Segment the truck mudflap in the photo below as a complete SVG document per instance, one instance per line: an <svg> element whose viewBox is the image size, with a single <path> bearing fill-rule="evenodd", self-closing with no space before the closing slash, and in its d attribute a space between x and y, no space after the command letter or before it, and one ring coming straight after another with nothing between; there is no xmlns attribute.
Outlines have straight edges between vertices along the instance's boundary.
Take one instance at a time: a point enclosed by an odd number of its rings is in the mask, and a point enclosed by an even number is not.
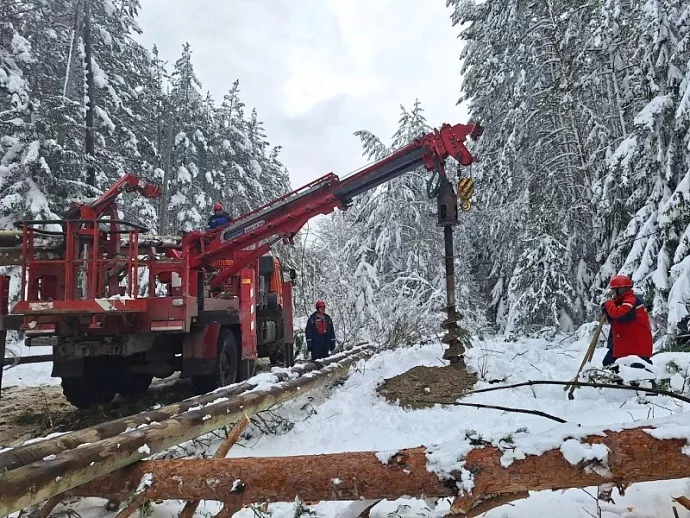
<svg viewBox="0 0 690 518"><path fill-rule="evenodd" d="M183 377L206 375L212 373L215 367L217 354L217 342L221 327L220 324L196 325L185 335L183 343L182 365L182 369L181 373Z"/></svg>

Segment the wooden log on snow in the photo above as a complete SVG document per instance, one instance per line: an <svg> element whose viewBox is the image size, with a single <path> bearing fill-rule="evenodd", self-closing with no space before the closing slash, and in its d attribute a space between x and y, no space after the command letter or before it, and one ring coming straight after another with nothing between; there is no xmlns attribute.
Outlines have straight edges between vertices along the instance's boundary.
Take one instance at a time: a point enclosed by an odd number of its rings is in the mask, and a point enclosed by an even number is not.
<svg viewBox="0 0 690 518"><path fill-rule="evenodd" d="M455 472L444 479L429 471L426 448L400 450L386 465L378 459L375 452L353 452L323 455L192 460L162 460L141 462L73 490L71 496L94 496L125 499L137 488L143 475L153 474L150 499L187 499L223 501L234 508L257 502L292 502L296 497L309 502L317 501L397 499L406 496L445 497L458 495L458 485L463 483L461 473ZM690 476L690 457L681 452L686 445L686 439L656 439L644 431L647 427L589 436L581 440L584 444L605 444L609 450L605 461L586 461L574 466L566 459L558 446L541 454L514 461L507 467L502 467L501 458L504 452L485 443L462 456L464 444L459 444L456 459L465 459L465 471L473 474L473 490L455 499L453 510L471 515L525 496L527 491L550 490L593 486L613 482L618 485L657 480L676 479Z"/></svg>
<svg viewBox="0 0 690 518"><path fill-rule="evenodd" d="M239 439L243 431L250 421L245 415L233 428L230 433L219 447L214 456L214 458L225 458L227 455L230 449ZM187 502L177 518L192 518L200 502L197 500L192 500Z"/></svg>
<svg viewBox="0 0 690 518"><path fill-rule="evenodd" d="M156 453L237 421L244 415L250 416L348 375L353 364L371 355L373 349L366 349L347 356L343 359L319 370L265 389L248 392L223 402L195 410L190 410L173 418L74 449L62 452L50 459L25 465L0 475L0 517L42 501L115 471Z"/></svg>
<svg viewBox="0 0 690 518"><path fill-rule="evenodd" d="M6 451L0 452L0 473L42 460L46 457L90 443L94 443L123 433L127 430L163 421L183 413L195 407L208 405L222 398L232 398L254 388L257 383L250 381L244 381L210 393L197 396L157 409L143 412L96 425L77 431L46 439ZM311 362L295 365L286 372L274 374L280 382L287 380L291 374L302 375L319 369L344 359L349 355L370 349L371 345L359 344L350 351L331 356L317 362Z"/></svg>

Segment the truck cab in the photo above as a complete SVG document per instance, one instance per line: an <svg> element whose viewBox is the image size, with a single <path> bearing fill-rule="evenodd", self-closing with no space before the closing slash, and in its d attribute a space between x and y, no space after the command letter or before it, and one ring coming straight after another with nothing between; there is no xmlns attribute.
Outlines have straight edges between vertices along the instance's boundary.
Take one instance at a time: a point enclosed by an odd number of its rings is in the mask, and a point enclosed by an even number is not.
<svg viewBox="0 0 690 518"><path fill-rule="evenodd" d="M258 277L257 284L258 288L257 307L257 347L258 357L268 357L272 365L285 363L285 345L286 328L292 333L292 307L289 314L290 325L286 326L286 295L284 286L286 282L294 283L296 276L296 271L292 269L286 271L277 257L269 254L259 258Z"/></svg>

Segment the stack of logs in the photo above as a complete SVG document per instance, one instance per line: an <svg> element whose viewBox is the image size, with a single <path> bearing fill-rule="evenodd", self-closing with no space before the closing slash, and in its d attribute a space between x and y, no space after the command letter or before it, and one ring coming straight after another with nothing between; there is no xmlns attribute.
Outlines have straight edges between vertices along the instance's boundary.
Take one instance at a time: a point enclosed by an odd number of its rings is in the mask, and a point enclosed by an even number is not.
<svg viewBox="0 0 690 518"><path fill-rule="evenodd" d="M121 469L167 449L242 420L346 376L350 373L352 367L372 354L375 349L371 345L361 344L344 353L331 356L318 362L310 362L273 373L278 382L263 388L252 380L233 385L165 407L30 444L0 453L0 517L47 500L46 510L72 494L85 484L110 474L117 476Z"/></svg>

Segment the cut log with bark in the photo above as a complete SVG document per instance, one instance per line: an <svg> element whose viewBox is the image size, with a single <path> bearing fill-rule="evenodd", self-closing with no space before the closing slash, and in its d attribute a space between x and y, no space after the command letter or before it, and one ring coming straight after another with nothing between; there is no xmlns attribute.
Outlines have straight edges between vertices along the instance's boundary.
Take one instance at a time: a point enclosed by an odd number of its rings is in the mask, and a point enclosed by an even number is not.
<svg viewBox="0 0 690 518"><path fill-rule="evenodd" d="M210 393L197 396L154 410L144 412L103 423L87 428L5 451L0 453L0 473L18 468L30 463L39 461L49 456L78 447L83 444L97 442L153 422L160 422L185 412L195 407L207 405L222 398L232 398L256 387L256 383L249 380ZM278 381L284 381L295 375L302 375L317 370L346 358L350 354L366 350L372 346L359 343L350 351L325 358L317 362L309 362L296 365L286 371L274 373Z"/></svg>
<svg viewBox="0 0 690 518"><path fill-rule="evenodd" d="M223 441L214 455L214 458L225 458L227 455L230 449L239 439L243 431L250 422L249 418L245 415L233 428L224 441ZM178 518L192 518L200 502L197 500L189 500L180 513Z"/></svg>
<svg viewBox="0 0 690 518"><path fill-rule="evenodd" d="M372 354L372 348L362 348L358 352L348 355L340 361L300 377L273 385L264 390L256 390L195 410L190 410L173 418L96 442L57 454L54 459L28 464L0 475L0 517L9 514L86 483L176 445L235 422L245 415L250 416L348 375L352 366Z"/></svg>
<svg viewBox="0 0 690 518"><path fill-rule="evenodd" d="M234 508L257 502L293 502L297 496L302 501L342 501L392 499L408 496L440 497L457 496L452 507L457 512L472 515L526 496L525 492L596 486L604 483L629 484L648 481L690 477L690 457L681 452L686 445L685 439L656 439L644 430L650 427L586 436L581 443L606 445L609 451L604 461L590 461L572 465L564 456L559 447L513 462L506 468L500 463L504 451L486 443L472 449L464 456L460 454L466 445L459 441L457 459L465 459L463 474L472 473L473 490L459 495L458 486L464 483L459 471L442 478L428 469L427 450L423 447L401 450L386 465L378 459L375 452L353 452L323 455L195 460L158 460L141 462L71 491L72 496L95 496L124 499L134 491L145 474L152 474L151 499L189 499L222 501Z"/></svg>

